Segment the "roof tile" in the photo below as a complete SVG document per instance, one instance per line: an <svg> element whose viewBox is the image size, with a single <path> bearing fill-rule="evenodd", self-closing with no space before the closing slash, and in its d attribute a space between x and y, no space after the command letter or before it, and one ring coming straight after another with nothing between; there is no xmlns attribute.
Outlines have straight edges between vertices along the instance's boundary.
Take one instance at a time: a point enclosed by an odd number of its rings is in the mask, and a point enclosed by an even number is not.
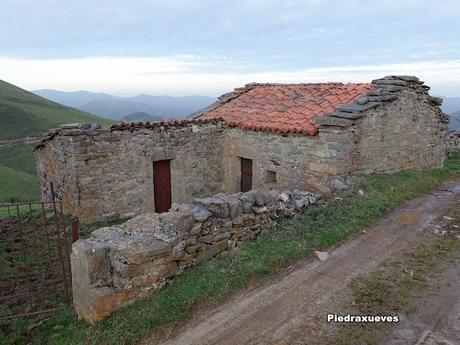
<svg viewBox="0 0 460 345"><path fill-rule="evenodd" d="M317 134L317 128L314 122L315 118L322 116L326 113L333 111L337 105L352 102L372 89L371 84L317 83L319 84L258 84L237 96L198 116L197 119L212 119L223 118L231 126L282 132L292 132L307 133L311 135Z"/></svg>

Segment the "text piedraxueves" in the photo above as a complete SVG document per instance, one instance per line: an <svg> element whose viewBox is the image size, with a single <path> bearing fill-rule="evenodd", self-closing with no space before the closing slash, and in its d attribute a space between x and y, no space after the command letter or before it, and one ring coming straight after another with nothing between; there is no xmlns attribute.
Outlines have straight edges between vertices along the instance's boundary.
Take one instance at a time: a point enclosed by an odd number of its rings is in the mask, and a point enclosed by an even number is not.
<svg viewBox="0 0 460 345"><path fill-rule="evenodd" d="M333 314L327 314L327 322L332 323L330 322L339 323L399 323L399 315L353 315L349 314L345 315Z"/></svg>

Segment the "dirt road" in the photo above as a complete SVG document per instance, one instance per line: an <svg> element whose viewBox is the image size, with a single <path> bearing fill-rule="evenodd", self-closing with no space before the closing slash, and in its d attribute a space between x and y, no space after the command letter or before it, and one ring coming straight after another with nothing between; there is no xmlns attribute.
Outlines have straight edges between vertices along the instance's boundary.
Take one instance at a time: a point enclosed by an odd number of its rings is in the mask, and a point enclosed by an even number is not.
<svg viewBox="0 0 460 345"><path fill-rule="evenodd" d="M460 262L458 259L456 262L450 263L449 267L442 274L431 281L429 287L417 307L417 311L408 317L403 314L400 323L390 332L382 336L383 344L388 345L407 345L411 344L422 345L456 345L460 344Z"/></svg>
<svg viewBox="0 0 460 345"><path fill-rule="evenodd" d="M383 261L392 259L434 234L429 230L436 218L442 215L447 204L453 200L460 200L460 180L447 184L426 196L413 200L403 207L393 211L364 233L332 251L329 259L324 262L312 259L301 262L279 280L258 288L252 291L244 291L235 296L222 306L200 313L168 339L147 339L142 344L194 344L198 345L213 344L226 345L235 344L327 344L327 339L337 326L326 322L327 313L340 313L345 305L350 299L350 292L346 286L356 275L373 271Z"/></svg>

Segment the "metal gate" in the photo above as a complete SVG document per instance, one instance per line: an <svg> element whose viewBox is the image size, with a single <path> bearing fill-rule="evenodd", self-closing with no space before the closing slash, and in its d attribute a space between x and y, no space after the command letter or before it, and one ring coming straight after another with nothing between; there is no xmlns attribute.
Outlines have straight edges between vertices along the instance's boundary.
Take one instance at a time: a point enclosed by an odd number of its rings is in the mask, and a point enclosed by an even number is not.
<svg viewBox="0 0 460 345"><path fill-rule="evenodd" d="M72 305L70 263L70 250L72 239L71 231L66 231L71 222L63 215L62 202L58 200L54 201L34 202L0 205L0 320L23 316L31 316L67 308Z"/></svg>

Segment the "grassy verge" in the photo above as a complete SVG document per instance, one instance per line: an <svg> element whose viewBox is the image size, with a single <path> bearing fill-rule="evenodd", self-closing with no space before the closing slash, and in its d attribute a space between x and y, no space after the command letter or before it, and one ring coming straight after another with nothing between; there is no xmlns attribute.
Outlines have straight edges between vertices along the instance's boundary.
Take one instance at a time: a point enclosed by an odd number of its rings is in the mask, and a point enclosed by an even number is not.
<svg viewBox="0 0 460 345"><path fill-rule="evenodd" d="M261 278L275 273L287 265L303 257L311 255L314 250L326 248L343 240L348 236L371 224L385 213L410 199L426 193L444 181L460 177L460 154L448 161L443 169L417 172L404 172L387 175L382 174L366 176L357 182L365 194L361 197L352 192L342 195L340 200L333 198L323 200L313 207L306 208L293 219L281 221L276 230L258 241L244 244L234 258L224 255L214 262L205 262L187 271L172 284L152 295L116 312L109 318L94 326L90 326L83 322L78 322L73 311L67 311L53 315L49 321L36 328L28 336L17 333L0 339L8 344L15 334L17 343L26 342L38 344L132 344L161 325L174 325L186 320L192 307L205 303L217 303L227 296L246 285L251 278Z"/></svg>
<svg viewBox="0 0 460 345"><path fill-rule="evenodd" d="M346 314L359 315L394 315L402 313L410 314L415 312L417 299L428 285L429 279L441 272L447 261L460 258L460 240L458 226L460 222L460 214L458 200L449 216L457 217L453 223L445 227L447 234L440 237L432 243L421 245L414 250L406 254L400 259L385 263L380 269L368 275L361 276L352 281L350 285L354 299ZM379 344L379 333L386 327L392 326L380 324L351 324L346 326L336 340L336 344L347 345L359 345L364 344L373 345Z"/></svg>

